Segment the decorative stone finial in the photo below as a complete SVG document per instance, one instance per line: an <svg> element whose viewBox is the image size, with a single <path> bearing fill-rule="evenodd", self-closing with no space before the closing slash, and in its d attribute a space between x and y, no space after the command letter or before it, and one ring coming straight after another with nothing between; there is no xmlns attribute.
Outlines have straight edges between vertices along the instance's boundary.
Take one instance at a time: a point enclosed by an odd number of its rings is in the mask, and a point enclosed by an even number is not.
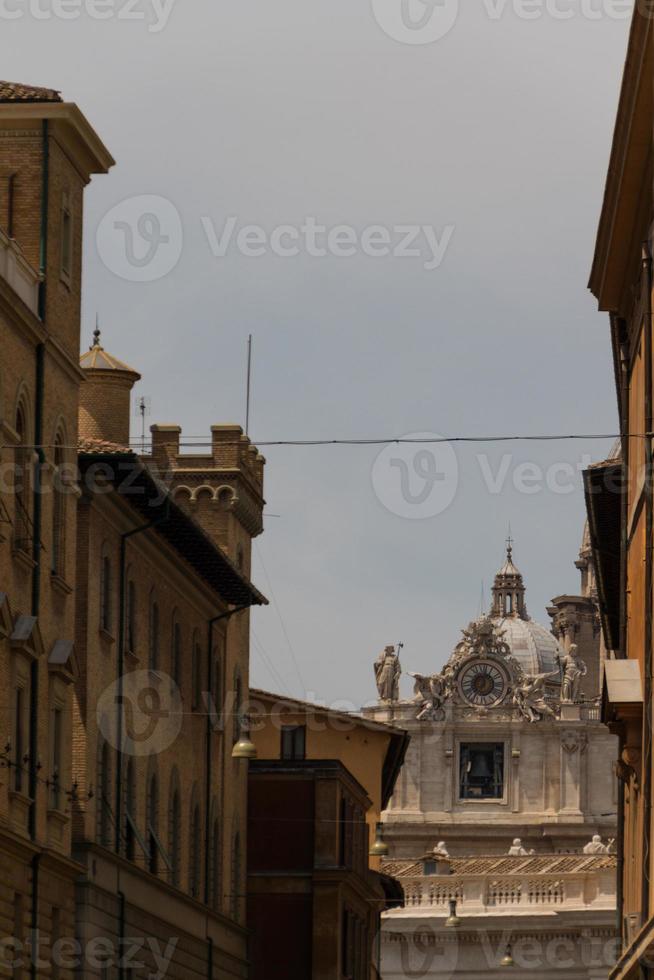
<svg viewBox="0 0 654 980"><path fill-rule="evenodd" d="M96 314L96 325L95 329L93 333L93 343L89 349L91 350L96 349L102 349L100 341L101 333L99 322L99 318Z"/></svg>

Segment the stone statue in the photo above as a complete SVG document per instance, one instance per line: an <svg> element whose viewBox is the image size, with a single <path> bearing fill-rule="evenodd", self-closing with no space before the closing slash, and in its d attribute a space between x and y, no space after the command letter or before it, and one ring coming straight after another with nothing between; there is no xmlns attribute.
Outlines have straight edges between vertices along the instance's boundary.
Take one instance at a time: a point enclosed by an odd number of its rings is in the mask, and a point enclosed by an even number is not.
<svg viewBox="0 0 654 980"><path fill-rule="evenodd" d="M414 689L415 701L421 706L417 715L417 720L422 720L426 718L434 718L441 707L448 694L448 685L444 676L439 674L429 676L413 673L409 674L415 679Z"/></svg>
<svg viewBox="0 0 654 980"><path fill-rule="evenodd" d="M513 695L513 702L525 719L532 723L541 720L545 717L555 717L555 711L546 701L544 695L544 684L549 677L558 676L557 672L534 675L525 675L515 687Z"/></svg>
<svg viewBox="0 0 654 980"><path fill-rule="evenodd" d="M610 838L607 844L603 844L601 836L596 833L592 838L592 839L583 849L583 853L591 855L596 854L609 854L611 847L615 840Z"/></svg>
<svg viewBox="0 0 654 980"><path fill-rule="evenodd" d="M449 859L450 856L448 852L447 847L445 842L441 841L436 846L433 851L434 856L442 858Z"/></svg>
<svg viewBox="0 0 654 980"><path fill-rule="evenodd" d="M529 856L534 854L534 850L527 851L522 845L522 842L520 838L513 839L513 844L510 848L508 852L508 856Z"/></svg>
<svg viewBox="0 0 654 980"><path fill-rule="evenodd" d="M579 657L576 644L572 644L568 652L558 658L559 665L561 670L562 679L561 702L574 703L580 701L581 689L581 680L587 673L586 663Z"/></svg>
<svg viewBox="0 0 654 980"><path fill-rule="evenodd" d="M374 666L375 677L378 691L379 699L385 701L397 701L399 697L399 682L401 674L401 667L399 658L395 652L395 648L391 645L386 647L376 660Z"/></svg>

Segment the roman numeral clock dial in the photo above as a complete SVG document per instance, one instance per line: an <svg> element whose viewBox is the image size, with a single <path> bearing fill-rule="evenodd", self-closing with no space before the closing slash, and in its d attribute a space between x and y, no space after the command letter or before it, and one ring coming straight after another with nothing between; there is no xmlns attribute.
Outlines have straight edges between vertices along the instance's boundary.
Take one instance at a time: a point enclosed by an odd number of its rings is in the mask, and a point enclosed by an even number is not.
<svg viewBox="0 0 654 980"><path fill-rule="evenodd" d="M495 705L502 701L507 693L508 683L506 675L499 666L490 661L476 661L462 670L459 677L459 689L462 696L472 706L487 707Z"/></svg>

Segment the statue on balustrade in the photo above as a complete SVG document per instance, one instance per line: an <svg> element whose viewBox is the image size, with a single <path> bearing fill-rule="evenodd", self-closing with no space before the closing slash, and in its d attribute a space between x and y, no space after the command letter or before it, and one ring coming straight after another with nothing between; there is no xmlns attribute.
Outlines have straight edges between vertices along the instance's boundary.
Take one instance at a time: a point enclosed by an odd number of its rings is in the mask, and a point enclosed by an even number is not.
<svg viewBox="0 0 654 980"><path fill-rule="evenodd" d="M386 647L376 660L374 666L374 670L379 699L383 701L397 701L399 697L399 684L401 673L401 666L399 657L395 652L395 647L391 645Z"/></svg>

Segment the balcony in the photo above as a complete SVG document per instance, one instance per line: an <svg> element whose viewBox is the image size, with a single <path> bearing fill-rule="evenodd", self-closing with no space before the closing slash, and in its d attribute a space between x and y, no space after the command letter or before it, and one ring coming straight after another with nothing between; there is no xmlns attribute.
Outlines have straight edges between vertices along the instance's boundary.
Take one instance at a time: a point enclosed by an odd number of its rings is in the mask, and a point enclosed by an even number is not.
<svg viewBox="0 0 654 980"><path fill-rule="evenodd" d="M616 858L612 856L561 855L548 861L539 857L494 859L484 858L459 862L463 866L450 875L400 874L399 879L405 891L405 908L389 913L389 917L416 916L444 917L448 914L449 902L455 900L459 917L514 914L519 915L555 914L566 911L613 910L616 904ZM477 864L476 873L470 873L464 866ZM510 873L510 864L515 864L515 871Z"/></svg>
<svg viewBox="0 0 654 980"><path fill-rule="evenodd" d="M34 314L38 316L38 303L40 276L26 260L19 246L0 229L0 277L6 281L23 302Z"/></svg>

